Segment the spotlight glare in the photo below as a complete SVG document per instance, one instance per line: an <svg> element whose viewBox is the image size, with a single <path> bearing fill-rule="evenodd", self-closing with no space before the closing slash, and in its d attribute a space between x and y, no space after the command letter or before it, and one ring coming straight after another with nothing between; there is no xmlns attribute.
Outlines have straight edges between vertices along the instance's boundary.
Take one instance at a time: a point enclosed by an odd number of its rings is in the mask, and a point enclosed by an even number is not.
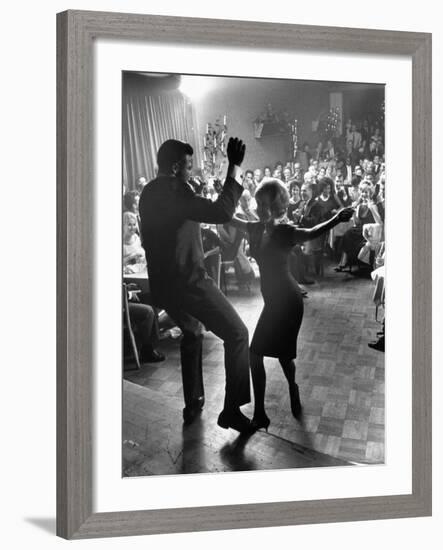
<svg viewBox="0 0 443 550"><path fill-rule="evenodd" d="M181 82L179 88L180 92L187 96L190 99L198 99L202 97L212 88L211 79L205 77L182 75L181 78Z"/></svg>

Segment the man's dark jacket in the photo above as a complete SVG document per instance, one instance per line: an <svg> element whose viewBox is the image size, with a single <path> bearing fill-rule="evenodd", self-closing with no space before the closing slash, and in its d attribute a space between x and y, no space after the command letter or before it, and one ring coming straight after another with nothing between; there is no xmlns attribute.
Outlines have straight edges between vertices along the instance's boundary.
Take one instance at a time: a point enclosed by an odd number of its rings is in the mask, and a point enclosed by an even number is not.
<svg viewBox="0 0 443 550"><path fill-rule="evenodd" d="M237 202L244 189L236 180L228 176L221 193L215 202L196 195L190 186L174 177L160 176L147 184L143 190L140 200L139 209L141 220L141 233L147 261L150 287L154 305L165 307L169 304L179 305L181 295L188 290L198 281L206 276L200 228L200 223L221 224L228 222L233 216Z"/></svg>
<svg viewBox="0 0 443 550"><path fill-rule="evenodd" d="M299 222L300 227L307 228L313 227L322 221L322 209L320 205L315 198L311 198L306 204L302 213L301 218Z"/></svg>

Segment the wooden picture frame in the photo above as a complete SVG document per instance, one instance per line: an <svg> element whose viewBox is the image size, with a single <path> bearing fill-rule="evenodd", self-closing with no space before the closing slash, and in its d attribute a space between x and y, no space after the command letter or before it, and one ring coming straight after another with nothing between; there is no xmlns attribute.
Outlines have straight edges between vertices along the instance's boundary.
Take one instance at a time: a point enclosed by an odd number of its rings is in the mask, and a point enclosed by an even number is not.
<svg viewBox="0 0 443 550"><path fill-rule="evenodd" d="M84 11L65 11L57 16L57 359L57 535L68 539L258 527L422 516L431 515L431 34L420 33L296 25ZM412 493L386 496L134 511L124 512L93 513L92 441L92 361L93 347L92 290L93 244L90 237L93 231L92 175L93 165L92 111L93 43L96 38L108 38L216 45L226 43L238 46L348 52L409 56L412 60L413 182L412 190L414 209L413 223L412 370Z"/></svg>

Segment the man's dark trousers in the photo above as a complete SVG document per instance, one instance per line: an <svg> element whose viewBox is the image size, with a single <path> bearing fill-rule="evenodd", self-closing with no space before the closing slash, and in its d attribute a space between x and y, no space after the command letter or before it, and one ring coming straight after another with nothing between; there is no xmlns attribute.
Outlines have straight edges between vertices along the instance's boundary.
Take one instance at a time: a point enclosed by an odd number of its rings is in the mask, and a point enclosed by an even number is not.
<svg viewBox="0 0 443 550"><path fill-rule="evenodd" d="M212 332L224 341L225 357L226 383L225 409L240 406L250 402L248 330L231 304L209 276L205 276L186 289L180 301L180 308L173 304L164 304L167 313L177 324L184 334L181 343L181 361L185 407L192 407L196 400L204 395L202 367L202 356L203 324L206 329Z"/></svg>

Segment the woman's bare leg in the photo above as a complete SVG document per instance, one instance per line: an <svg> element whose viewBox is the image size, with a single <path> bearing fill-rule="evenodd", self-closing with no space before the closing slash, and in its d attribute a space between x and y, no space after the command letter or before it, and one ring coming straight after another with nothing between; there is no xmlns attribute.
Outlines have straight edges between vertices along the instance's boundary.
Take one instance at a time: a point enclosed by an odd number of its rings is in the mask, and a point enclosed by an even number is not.
<svg viewBox="0 0 443 550"><path fill-rule="evenodd" d="M254 415L252 423L256 429L265 428L267 429L269 425L269 420L265 412L265 404L264 404L266 384L266 374L264 366L264 358L251 352L250 357L251 372L254 392Z"/></svg>
<svg viewBox="0 0 443 550"><path fill-rule="evenodd" d="M285 376L288 382L289 393L290 397L291 406L291 410L294 417L298 417L301 412L301 405L298 386L295 381L296 370L295 363L293 359L283 358L278 358Z"/></svg>

